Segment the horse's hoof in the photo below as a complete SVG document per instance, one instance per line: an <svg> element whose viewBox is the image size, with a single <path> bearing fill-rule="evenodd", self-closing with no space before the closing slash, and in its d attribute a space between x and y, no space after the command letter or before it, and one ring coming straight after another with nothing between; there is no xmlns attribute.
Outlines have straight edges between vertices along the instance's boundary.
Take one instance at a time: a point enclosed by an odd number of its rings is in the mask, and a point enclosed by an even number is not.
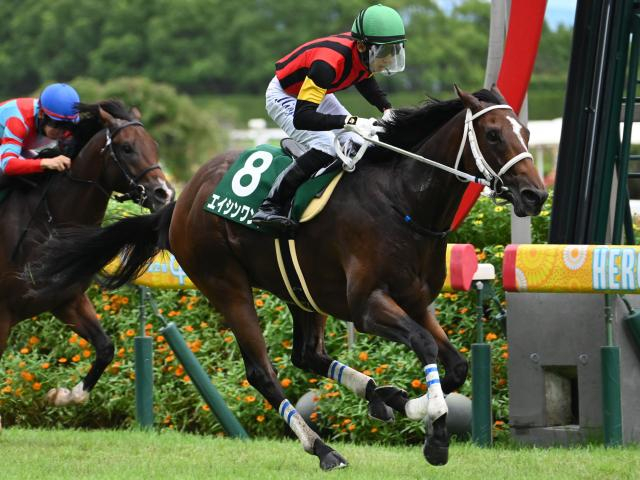
<svg viewBox="0 0 640 480"><path fill-rule="evenodd" d="M48 391L46 398L47 402L51 405L56 406L67 406L70 402L71 396L71 392L69 389L62 387L57 387L59 388L54 388Z"/></svg>
<svg viewBox="0 0 640 480"><path fill-rule="evenodd" d="M374 397L369 403L368 408L368 413L369 417L388 423L393 423L395 420L395 416L393 411L382 399L378 397Z"/></svg>
<svg viewBox="0 0 640 480"><path fill-rule="evenodd" d="M317 439L314 443L313 454L319 457L321 470L327 471L340 468L344 468L348 466L347 460L339 454L339 453L328 446L321 440Z"/></svg>
<svg viewBox="0 0 640 480"><path fill-rule="evenodd" d="M407 392L394 386L387 385L378 387L375 390L376 395L381 398L383 402L394 410L404 414L405 412L405 406L408 400L409 400Z"/></svg>
<svg viewBox="0 0 640 480"><path fill-rule="evenodd" d="M428 463L435 466L445 465L448 461L448 452L449 444L448 435L446 427L446 413L434 421L430 430L425 440L423 451L424 456Z"/></svg>

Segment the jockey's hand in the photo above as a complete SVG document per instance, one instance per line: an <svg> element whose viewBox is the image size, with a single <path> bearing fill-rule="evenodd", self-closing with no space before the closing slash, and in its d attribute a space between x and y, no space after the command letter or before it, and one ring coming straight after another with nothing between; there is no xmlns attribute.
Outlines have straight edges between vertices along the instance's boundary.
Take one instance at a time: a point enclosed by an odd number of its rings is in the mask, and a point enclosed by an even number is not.
<svg viewBox="0 0 640 480"><path fill-rule="evenodd" d="M350 131L354 131L359 134L365 137L375 137L379 133L384 132L384 128L377 124L377 120L373 118L364 118L353 116L347 116L345 123L345 129Z"/></svg>
<svg viewBox="0 0 640 480"><path fill-rule="evenodd" d="M71 161L69 157L62 155L60 155L55 157L51 158L42 159L40 164L43 169L48 170L64 171L70 167Z"/></svg>
<svg viewBox="0 0 640 480"><path fill-rule="evenodd" d="M393 110L390 108L386 109L385 109L381 118L382 121L384 121L388 122L392 120L393 120L394 117Z"/></svg>

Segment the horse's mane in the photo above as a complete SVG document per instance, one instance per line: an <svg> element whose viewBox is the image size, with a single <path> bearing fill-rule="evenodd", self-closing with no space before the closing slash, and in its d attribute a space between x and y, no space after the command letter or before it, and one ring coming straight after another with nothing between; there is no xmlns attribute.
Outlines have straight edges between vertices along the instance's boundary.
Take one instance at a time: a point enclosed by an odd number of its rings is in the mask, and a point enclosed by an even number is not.
<svg viewBox="0 0 640 480"><path fill-rule="evenodd" d="M78 111L80 115L80 121L73 127L73 142L69 147L69 151L63 152L69 157L74 158L96 133L105 128L100 118L99 110L100 108L116 118L130 121L134 120L133 115L123 103L118 100L112 99L91 104L81 103L77 105Z"/></svg>
<svg viewBox="0 0 640 480"><path fill-rule="evenodd" d="M431 97L417 107L407 107L394 109L393 120L382 122L386 131L380 135L380 139L385 142L404 149L410 149L429 138L440 128L464 108L462 101L458 98L441 101ZM472 93L478 100L491 104L498 104L505 101L492 91L485 89ZM390 152L382 147L370 148L372 156L382 155L388 157Z"/></svg>

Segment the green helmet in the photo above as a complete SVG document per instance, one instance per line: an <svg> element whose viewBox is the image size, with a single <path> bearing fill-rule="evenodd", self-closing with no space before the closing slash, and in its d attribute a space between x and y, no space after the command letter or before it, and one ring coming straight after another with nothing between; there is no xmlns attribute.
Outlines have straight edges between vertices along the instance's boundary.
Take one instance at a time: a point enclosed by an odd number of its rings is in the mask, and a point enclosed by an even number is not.
<svg viewBox="0 0 640 480"><path fill-rule="evenodd" d="M369 44L384 44L404 42L406 40L404 25L402 19L396 10L386 6L379 4L362 10L356 18L351 29L352 36L357 39Z"/></svg>

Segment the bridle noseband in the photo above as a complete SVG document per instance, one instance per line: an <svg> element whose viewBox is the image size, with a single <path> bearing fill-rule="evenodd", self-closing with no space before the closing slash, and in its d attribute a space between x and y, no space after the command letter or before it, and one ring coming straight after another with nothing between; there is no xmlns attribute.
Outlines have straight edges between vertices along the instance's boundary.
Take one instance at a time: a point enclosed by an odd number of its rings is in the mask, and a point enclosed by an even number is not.
<svg viewBox="0 0 640 480"><path fill-rule="evenodd" d="M113 140L119 132L128 127L133 126L145 127L140 121L130 121L116 127L112 132L108 127L106 130L106 139L105 144L100 153L108 152L110 157L119 168L127 181L130 188L127 193L114 197L116 201L121 202L130 199L141 205L147 198L145 187L138 183L146 174L153 170L161 168L159 164L153 165L145 169L135 177L127 166L117 156L113 148Z"/></svg>

